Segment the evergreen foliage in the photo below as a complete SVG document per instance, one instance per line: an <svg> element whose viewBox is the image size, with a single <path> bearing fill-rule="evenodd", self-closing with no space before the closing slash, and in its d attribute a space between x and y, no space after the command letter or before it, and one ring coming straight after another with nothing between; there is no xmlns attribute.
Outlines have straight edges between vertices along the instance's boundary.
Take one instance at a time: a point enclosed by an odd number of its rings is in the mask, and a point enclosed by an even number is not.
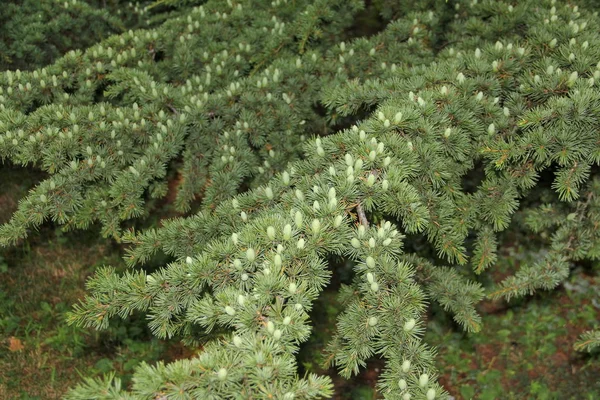
<svg viewBox="0 0 600 400"><path fill-rule="evenodd" d="M127 27L137 26L142 22L143 8L130 2L121 4L117 1L83 0L56 0L48 1L26 0L22 1L4 0L0 12L0 70L31 70L49 64L69 50L88 47L112 34L124 32Z"/></svg>
<svg viewBox="0 0 600 400"><path fill-rule="evenodd" d="M22 202L10 222L0 228L0 245L14 244L48 219L73 230L100 222L103 235L132 244L125 261L133 268L122 275L105 266L88 282L89 296L74 308L69 322L98 329L107 328L111 318L144 311L154 335L205 345L197 358L139 368L131 388L123 388L115 375L85 381L68 395L69 399L160 398L245 398L312 399L331 395L330 378L310 374L299 378L294 355L310 334L309 316L314 302L336 272L330 256L342 257L353 264L354 279L339 292L346 311L339 316L335 338L329 345L329 360L345 378L356 374L374 355L386 359L387 366L377 384L386 399L442 399L448 394L437 382L434 350L422 342L428 304L436 301L468 333L484 330L475 306L486 295L477 278L495 265L503 231L526 229L548 242L538 263L524 266L487 296L508 299L559 286L575 262L599 259L600 155L600 19L589 11L554 1L522 1L515 5L497 1L422 1L412 7L385 1L375 2L387 27L368 37L350 38L355 18L363 9L363 2L337 0L252 2L210 1L192 8L180 2L158 2L156 7L183 5L156 27L115 35L84 51L72 51L45 69L0 73L0 158L16 164L36 166L49 175ZM167 195L167 170L177 167L181 177L176 204L182 212L199 203L199 212L141 232L122 229L123 222L148 214L147 200ZM142 268L159 251L174 257L174 261L152 273ZM575 347L586 351L600 344L597 330L584 334Z"/></svg>

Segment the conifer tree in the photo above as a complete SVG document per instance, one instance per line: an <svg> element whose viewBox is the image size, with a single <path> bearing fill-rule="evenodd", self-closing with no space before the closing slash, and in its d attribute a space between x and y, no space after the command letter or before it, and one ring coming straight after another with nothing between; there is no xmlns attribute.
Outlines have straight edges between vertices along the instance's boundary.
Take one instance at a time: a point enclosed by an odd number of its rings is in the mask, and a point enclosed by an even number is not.
<svg viewBox="0 0 600 400"><path fill-rule="evenodd" d="M227 5L220 2L193 9L191 15L171 19L157 29L115 36L83 53L71 52L52 66L28 73L8 71L0 77L6 84L0 88L0 108L3 134L0 138L0 157L18 164L34 164L50 174L22 203L9 224L0 228L0 243L6 245L25 237L28 231L49 218L69 228L84 228L97 221L101 222L104 236L121 237L120 221L144 215L144 196L159 197L166 195L165 168L177 157L182 157L182 184L178 190L177 207L184 212L195 197L201 195L205 205L210 206L233 195L243 181L252 186L267 181L272 174L298 155L300 141L311 131L327 133L329 122L312 107L318 91L327 82L358 75L391 57L422 59L431 52L416 45L408 53L405 45L391 47L394 52L375 57L368 41L357 42L358 49L348 49L348 59L360 50L362 62L338 73L345 60L340 48L330 62L323 62L323 48L329 48L329 38L350 24L352 14L360 8L360 2L324 2L312 4L279 5L251 10L257 25L249 24L242 3ZM212 40L214 36L227 38L219 43ZM302 132L293 134L292 128L299 126ZM272 11L279 12L280 16L267 17Z"/></svg>
<svg viewBox="0 0 600 400"><path fill-rule="evenodd" d="M363 39L343 37L362 5L359 1L275 2L270 3L210 2L173 17L157 28L115 36L83 52L72 52L46 69L0 75L0 157L16 163L36 165L50 174L21 204L10 223L0 229L0 244L12 244L48 218L75 229L100 221L105 234L133 244L125 260L133 268L121 275L112 267L102 268L88 283L90 295L72 311L70 322L98 329L107 328L112 317L125 317L137 311L146 313L152 333L162 338L178 337L190 344L204 344L201 353L192 359L139 367L129 389L113 374L83 382L67 398L249 398L312 399L331 395L331 380L312 374L299 378L294 355L310 334L309 316L314 302L336 272L327 259L339 255L353 264L354 280L339 291L344 307L327 358L345 378L353 376L375 355L387 360L377 388L388 399L443 399L448 394L437 382L435 351L422 341L428 303L437 301L469 333L485 329L474 306L486 295L476 277L494 266L502 232L515 228L513 221L549 240L544 258L503 281L489 296L507 299L557 287L568 275L573 262L598 259L598 164L600 160L600 48L598 15L568 3L526 0L517 4L473 0L406 9L379 2L384 20L392 20L381 33ZM145 195L159 197L166 193L166 170L178 156L183 159L177 205L184 212L197 196L203 199L198 214L171 220L152 230L121 232L120 222L145 214ZM155 272L146 272L142 265L160 250L175 260ZM596 330L584 334L575 348L591 349L600 343ZM325 106L325 113L313 107L317 102Z"/></svg>

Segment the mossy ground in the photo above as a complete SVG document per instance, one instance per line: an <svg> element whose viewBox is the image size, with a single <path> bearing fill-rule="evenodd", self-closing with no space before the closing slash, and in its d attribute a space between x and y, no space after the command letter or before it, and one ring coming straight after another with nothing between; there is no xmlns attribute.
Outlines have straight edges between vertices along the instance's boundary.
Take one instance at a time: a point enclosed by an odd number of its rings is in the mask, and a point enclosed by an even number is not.
<svg viewBox="0 0 600 400"><path fill-rule="evenodd" d="M600 319L600 304L592 305L591 298L600 300L597 291L600 286L600 279L587 276L578 271L570 278L579 285L583 282L589 282L581 292L562 288L552 292L540 294L518 304L495 311L488 303L482 303L483 331L477 334L467 334L445 328L436 321L431 321L429 325L430 332L425 339L430 343L436 345L439 351L438 360L443 377L442 382L457 399L574 399L600 399L600 361L597 354L590 355L574 351L572 346L583 331L597 326Z"/></svg>
<svg viewBox="0 0 600 400"><path fill-rule="evenodd" d="M112 241L99 238L99 233L93 229L85 232L79 231L66 233L46 223L38 232L32 232L28 240L13 248L0 250L0 399L58 399L85 376L93 376L115 370L127 382L136 365L142 361L169 360L191 356L193 351L185 348L176 342L166 342L155 339L147 329L143 315L134 315L126 321L115 320L108 331L99 332L67 325L66 314L85 293L85 282L95 269L104 265L125 268L122 259L122 248ZM7 221L16 208L18 199L22 198L40 177L38 173L2 165L0 169L0 223Z"/></svg>
<svg viewBox="0 0 600 400"><path fill-rule="evenodd" d="M124 268L121 258L124 250L112 241L99 239L96 231L65 233L47 223L39 232L34 232L26 242L12 249L0 251L0 399L57 399L85 376L92 376L114 370L127 382L135 366L142 361L169 360L190 356L195 352L176 343L156 340L146 329L143 316L134 316L126 321L118 321L107 331L101 333L66 325L65 315L85 292L85 281L98 266L107 265ZM600 399L600 355L575 352L571 347L580 333L600 324L600 279L597 268L575 269L568 282L556 290L545 292L509 303L485 301L479 307L484 320L482 333L466 334L453 324L450 316L434 308L429 320L426 341L438 348L437 362L442 374L441 382L456 399ZM379 396L373 388L384 363L373 359L362 373L350 381L339 378L333 369L322 370L325 360L323 350L333 334L340 309L334 290L324 291L315 308L313 336L303 347L298 359L302 370L328 374L333 378L336 389L335 399L374 400ZM30 171L4 166L0 170L0 222L5 222L16 208L18 199L23 197L40 176ZM484 283L488 288L517 269L529 256L516 242L505 248L489 280ZM153 218L176 215L162 203L164 214L154 214ZM151 225L157 220L144 222Z"/></svg>

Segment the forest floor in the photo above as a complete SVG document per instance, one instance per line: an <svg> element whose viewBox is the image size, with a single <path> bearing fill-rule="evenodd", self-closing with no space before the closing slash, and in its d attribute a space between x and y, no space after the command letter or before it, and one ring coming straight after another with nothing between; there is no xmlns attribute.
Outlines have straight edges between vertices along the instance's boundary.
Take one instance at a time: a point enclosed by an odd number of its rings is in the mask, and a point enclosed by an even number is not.
<svg viewBox="0 0 600 400"><path fill-rule="evenodd" d="M38 232L33 232L27 241L13 248L0 250L0 399L58 399L71 387L87 377L115 371L127 384L136 365L144 361L151 363L161 359L167 361L192 356L195 352L174 341L157 340L148 332L143 315L134 315L125 321L115 320L108 330L102 332L66 325L66 313L84 296L86 279L100 266L110 265L123 270L123 247L110 240L98 239L98 232L65 232L46 223ZM479 306L483 319L483 330L478 334L463 333L446 313L432 306L425 341L437 348L441 382L455 399L600 399L600 355L575 352L572 346L579 334L600 324L600 283L599 268L579 269L574 270L568 282L552 292L544 292L508 303L485 301ZM315 308L321 313L313 315L314 328L312 337L302 348L297 360L304 371L330 374L336 386L336 399L366 400L379 398L374 388L379 373L384 367L383 360L373 360L359 376L349 381L338 377L334 369L324 370L323 350L333 334L340 309L334 291L324 291ZM35 182L35 177L25 170L2 166L0 170L0 223L6 222L17 205L16 199L22 198ZM505 248L489 282L483 282L487 288L518 269L520 263L527 261L517 242Z"/></svg>

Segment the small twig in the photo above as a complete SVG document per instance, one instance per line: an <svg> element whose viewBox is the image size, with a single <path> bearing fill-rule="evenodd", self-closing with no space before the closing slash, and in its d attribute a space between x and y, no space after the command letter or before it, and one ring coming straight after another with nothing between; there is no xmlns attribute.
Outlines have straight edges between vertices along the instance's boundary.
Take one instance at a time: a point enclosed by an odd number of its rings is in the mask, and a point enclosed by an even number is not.
<svg viewBox="0 0 600 400"><path fill-rule="evenodd" d="M369 227L369 222L367 218L361 203L359 202L357 205L356 210L357 208L357 213L360 224L366 226L364 227ZM374 169L369 172L372 174L376 177L379 175L379 171L375 169Z"/></svg>
<svg viewBox="0 0 600 400"><path fill-rule="evenodd" d="M360 223L366 227L369 227L369 223L363 208L362 209L362 204L359 203L357 206L357 212L358 218Z"/></svg>
<svg viewBox="0 0 600 400"><path fill-rule="evenodd" d="M590 191L587 196L586 202L583 205L582 209L583 209L579 216L579 220L580 222L584 219L585 215L585 211L588 207L590 203L594 196L594 192Z"/></svg>
<svg viewBox="0 0 600 400"><path fill-rule="evenodd" d="M587 196L585 203L579 202L576 208L576 213L578 213L577 219L580 224L583 220L585 216L585 212L594 196L593 197L594 193L590 191ZM571 246L573 241L575 237L571 234L568 241L566 246L567 250L571 250Z"/></svg>
<svg viewBox="0 0 600 400"><path fill-rule="evenodd" d="M171 104L168 104L166 105L174 114L179 115L179 111L172 106Z"/></svg>
<svg viewBox="0 0 600 400"><path fill-rule="evenodd" d="M367 218L361 203L359 202L357 205L357 212L359 220L360 223L366 227L369 227L369 222ZM377 169L373 169L369 172L376 177L379 175L379 171Z"/></svg>

